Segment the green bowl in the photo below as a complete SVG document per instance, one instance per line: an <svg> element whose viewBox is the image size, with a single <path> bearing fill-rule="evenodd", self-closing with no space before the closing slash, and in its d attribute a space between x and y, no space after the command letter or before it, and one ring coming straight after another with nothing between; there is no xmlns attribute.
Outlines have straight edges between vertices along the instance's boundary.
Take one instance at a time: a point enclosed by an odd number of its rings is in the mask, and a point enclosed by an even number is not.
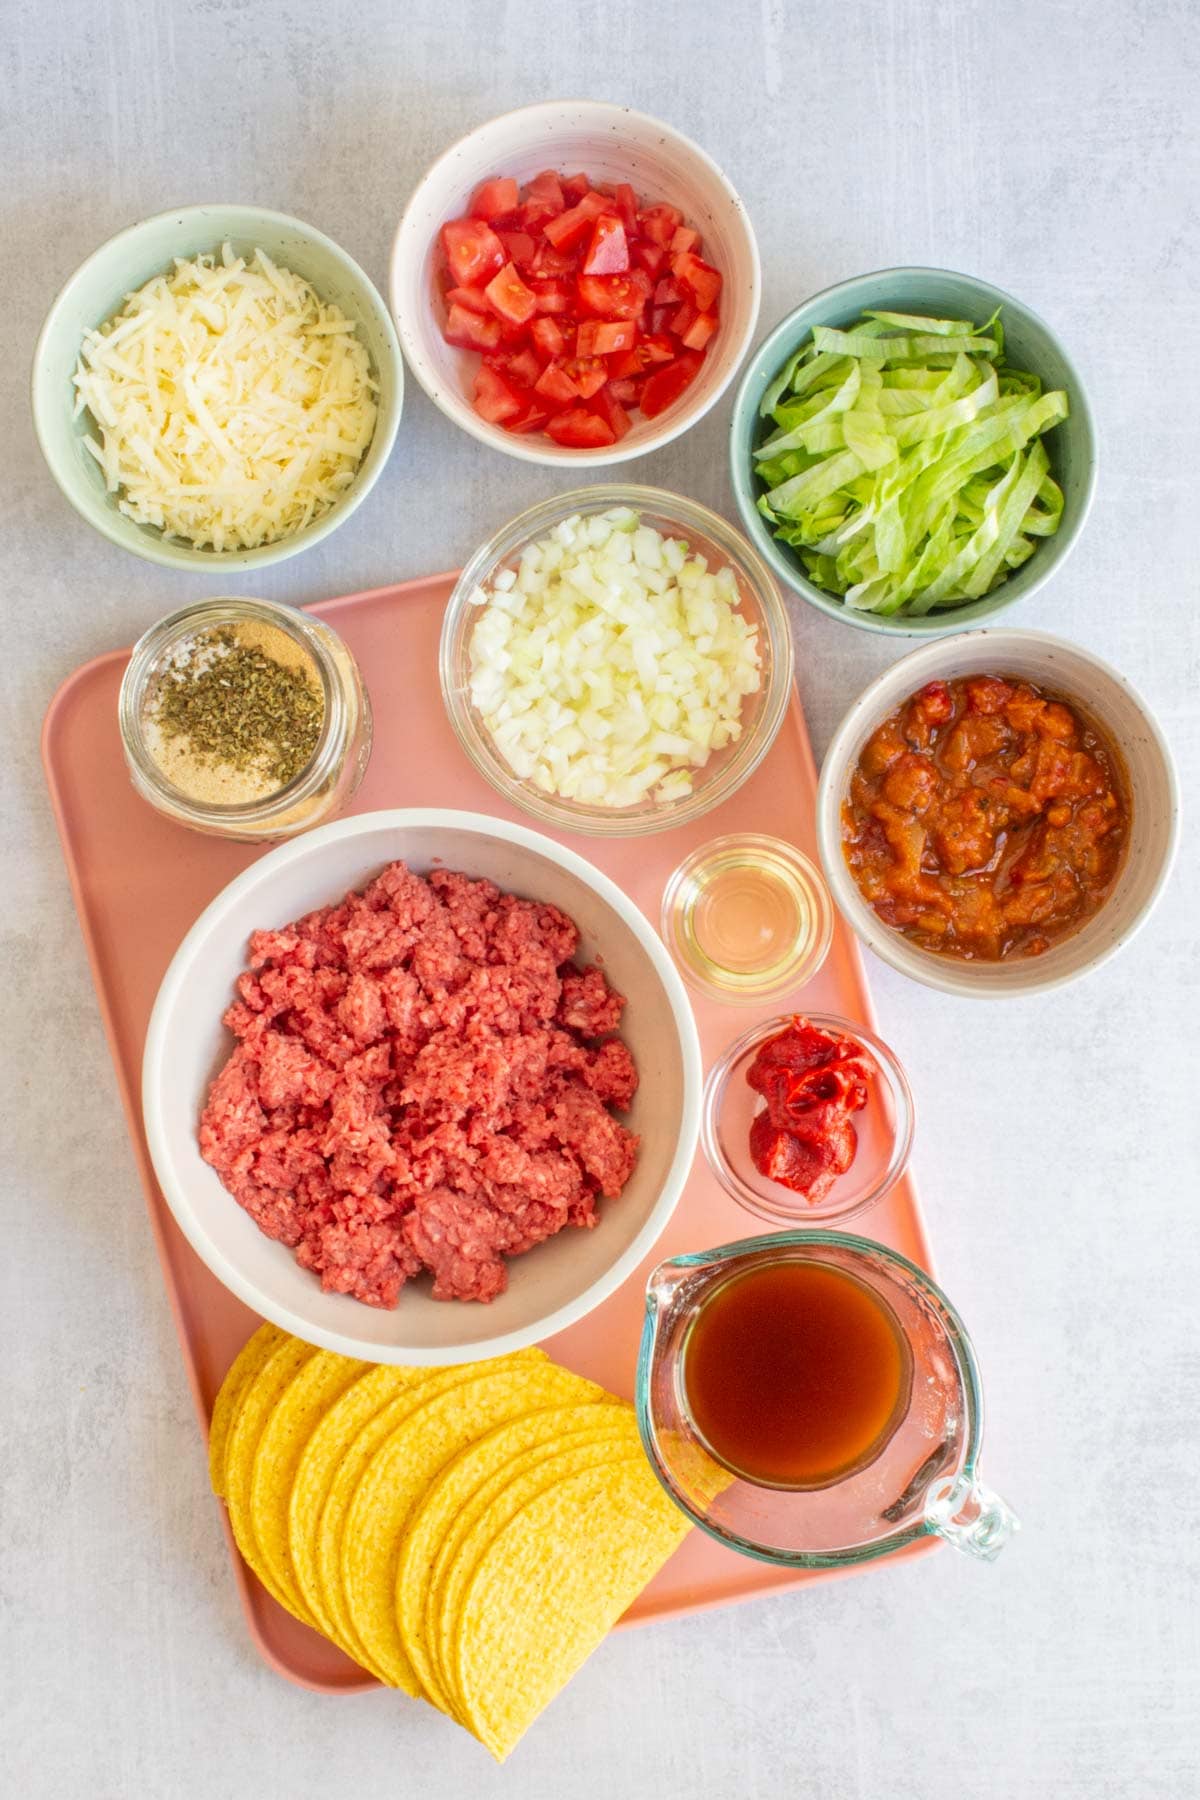
<svg viewBox="0 0 1200 1800"><path fill-rule="evenodd" d="M394 442L402 408L403 376L399 346L390 313L363 270L334 242L297 219L251 206L201 205L158 215L124 230L97 249L72 276L51 307L36 347L32 377L32 406L37 439L53 477L76 510L109 540L157 564L186 570L258 568L284 560L323 539L356 509L382 471ZM379 386L376 433L345 496L305 530L254 550L220 552L190 547L125 517L105 488L100 468L82 441L91 428L87 414L73 417L75 396L72 379L85 329L96 328L122 307L125 296L170 267L172 259L214 250L227 240L243 255L257 248L310 282L322 299L337 304L360 330Z"/></svg>
<svg viewBox="0 0 1200 1800"><path fill-rule="evenodd" d="M933 636L957 631L990 618L1037 590L1064 561L1082 528L1092 502L1096 473L1096 443L1091 412L1080 376L1049 326L1013 296L977 278L945 270L899 267L859 276L817 293L788 315L752 355L736 396L730 432L731 481L746 533L783 583L826 614L861 629L892 635ZM1045 436L1053 474L1064 490L1064 510L1057 534L1041 542L1029 560L984 598L921 617L884 617L847 608L839 598L813 584L792 549L775 538L756 504L760 491L752 469L752 452L761 435L760 402L771 381L816 325L845 328L869 308L984 320L1001 307L1008 361L1039 376L1047 389L1066 389L1071 415Z"/></svg>

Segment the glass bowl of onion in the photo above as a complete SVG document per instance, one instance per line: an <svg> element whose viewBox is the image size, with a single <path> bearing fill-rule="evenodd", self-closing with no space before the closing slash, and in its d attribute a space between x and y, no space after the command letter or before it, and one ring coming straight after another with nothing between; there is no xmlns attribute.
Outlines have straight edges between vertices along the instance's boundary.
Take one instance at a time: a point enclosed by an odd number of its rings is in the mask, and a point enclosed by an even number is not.
<svg viewBox="0 0 1200 1800"><path fill-rule="evenodd" d="M762 763L782 724L791 692L793 652L787 613L772 573L758 551L722 518L694 501L648 486L606 483L555 496L514 518L470 558L451 596L442 629L439 669L442 693L452 727L473 765L500 794L548 827L596 835L641 835L691 822L726 801Z"/></svg>

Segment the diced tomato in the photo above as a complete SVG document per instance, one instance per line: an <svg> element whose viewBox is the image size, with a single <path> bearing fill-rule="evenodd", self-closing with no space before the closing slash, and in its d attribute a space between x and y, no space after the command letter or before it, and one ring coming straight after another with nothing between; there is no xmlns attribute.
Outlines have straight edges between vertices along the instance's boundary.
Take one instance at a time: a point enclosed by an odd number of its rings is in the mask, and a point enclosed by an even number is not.
<svg viewBox="0 0 1200 1800"><path fill-rule="evenodd" d="M517 391L501 373L484 362L476 372L473 391L475 408L488 423L500 424L522 412L523 403Z"/></svg>
<svg viewBox="0 0 1200 1800"><path fill-rule="evenodd" d="M519 198L519 190L516 180L511 178L494 178L485 181L474 191L468 211L472 217L488 222L507 216L516 210Z"/></svg>
<svg viewBox="0 0 1200 1800"><path fill-rule="evenodd" d="M452 220L441 228L441 241L455 286L479 286L485 284L502 268L505 259L502 243L486 223L468 218Z"/></svg>
<svg viewBox="0 0 1200 1800"><path fill-rule="evenodd" d="M612 394L611 384L607 384L599 390L590 404L592 411L606 423L613 433L614 441L620 441L630 429L632 422L622 403Z"/></svg>
<svg viewBox="0 0 1200 1800"><path fill-rule="evenodd" d="M551 416L550 408L531 400L517 416L504 422L505 429L516 434L529 434L543 430Z"/></svg>
<svg viewBox="0 0 1200 1800"><path fill-rule="evenodd" d="M639 226L641 234L666 250L675 231L682 223L682 214L673 206L658 204L645 209L639 215Z"/></svg>
<svg viewBox="0 0 1200 1800"><path fill-rule="evenodd" d="M535 349L546 362L562 354L565 343L563 331L551 316L538 316L532 322L530 328L531 338Z"/></svg>
<svg viewBox="0 0 1200 1800"><path fill-rule="evenodd" d="M682 343L689 349L695 351L703 351L717 328L719 321L713 314L699 313L686 332L680 334Z"/></svg>
<svg viewBox="0 0 1200 1800"><path fill-rule="evenodd" d="M556 249L565 250L581 240L594 220L607 210L608 204L603 196L589 191L570 209L549 221L544 228L544 234Z"/></svg>
<svg viewBox="0 0 1200 1800"><path fill-rule="evenodd" d="M563 314L570 310L573 300L573 292L571 284L560 278L546 279L530 279L530 289L534 294L537 311L542 314Z"/></svg>
<svg viewBox="0 0 1200 1800"><path fill-rule="evenodd" d="M458 347L482 351L494 350L500 344L500 323L494 316L483 316L474 310L455 302L449 307L443 332L446 341Z"/></svg>
<svg viewBox="0 0 1200 1800"><path fill-rule="evenodd" d="M675 360L678 353L677 346L664 334L650 334L639 339L636 345L629 350L611 357L608 366L611 379L637 378L655 366Z"/></svg>
<svg viewBox="0 0 1200 1800"><path fill-rule="evenodd" d="M522 204L513 216L514 227L531 233L540 247L543 241L542 234L544 226L548 220L556 216L555 212L545 204L535 201L529 201Z"/></svg>
<svg viewBox="0 0 1200 1800"><path fill-rule="evenodd" d="M584 274L591 275L621 274L629 270L629 254L624 225L615 213L602 213L596 218L591 238L582 266Z"/></svg>
<svg viewBox="0 0 1200 1800"><path fill-rule="evenodd" d="M633 237L637 231L637 196L631 185L626 182L617 185L614 191L615 207L628 236Z"/></svg>
<svg viewBox="0 0 1200 1800"><path fill-rule="evenodd" d="M692 296L698 309L703 312L713 312L721 290L722 278L718 271L690 251L671 258L672 272Z"/></svg>
<svg viewBox="0 0 1200 1800"><path fill-rule="evenodd" d="M445 294L447 306L458 305L492 319L493 314L482 289L470 287L450 287Z"/></svg>
<svg viewBox="0 0 1200 1800"><path fill-rule="evenodd" d="M446 341L482 353L473 396L479 415L516 433L544 432L566 448L595 449L617 442L631 429L630 410L638 406L652 419L675 402L695 377L717 325L721 274L705 261L700 236L675 207L660 202L641 209L631 184L591 183L586 175L544 170L523 187L510 177L489 177L472 194L470 215L443 226L437 280L446 302Z"/></svg>
<svg viewBox="0 0 1200 1800"><path fill-rule="evenodd" d="M552 205L556 213L565 209L566 203L563 187L557 172L552 169L546 169L534 177L528 184L526 190L526 200Z"/></svg>
<svg viewBox="0 0 1200 1800"><path fill-rule="evenodd" d="M537 249L537 245L533 236L525 230L508 230L501 228L496 231L503 245L507 259L523 272L529 270L534 261Z"/></svg>
<svg viewBox="0 0 1200 1800"><path fill-rule="evenodd" d="M543 169L542 175L535 175L525 190L525 206L542 208L546 218L558 218L558 213L567 211L567 199L563 193L563 185L553 169Z"/></svg>
<svg viewBox="0 0 1200 1800"><path fill-rule="evenodd" d="M578 328L576 348L579 357L606 356L632 349L638 338L637 326L630 320L603 321L599 320L584 320Z"/></svg>
<svg viewBox="0 0 1200 1800"><path fill-rule="evenodd" d="M636 238L631 245L631 256L634 262L652 276L656 275L666 261L667 252L664 248L645 238Z"/></svg>
<svg viewBox="0 0 1200 1800"><path fill-rule="evenodd" d="M593 276L580 275L577 285L579 300L587 312L607 318L639 319L652 288L649 278L642 270L633 270L625 275Z"/></svg>
<svg viewBox="0 0 1200 1800"><path fill-rule="evenodd" d="M551 418L546 427L547 435L564 447L577 448L606 448L616 442L616 434L606 420L581 407L574 407Z"/></svg>
<svg viewBox="0 0 1200 1800"><path fill-rule="evenodd" d="M529 388L534 386L541 372L541 364L533 349L528 347L513 351L500 351L484 358L494 369L503 374L516 386Z"/></svg>
<svg viewBox="0 0 1200 1800"><path fill-rule="evenodd" d="M544 237L537 244L530 272L544 278L556 278L575 275L577 260L575 253L557 251Z"/></svg>
<svg viewBox="0 0 1200 1800"><path fill-rule="evenodd" d="M572 404L581 398L580 391L560 361L552 361L541 373L533 385L536 393L555 408Z"/></svg>
<svg viewBox="0 0 1200 1800"><path fill-rule="evenodd" d="M702 354L686 350L674 361L661 366L648 378L642 391L640 404L644 417L653 418L662 413L678 399L695 378L703 362Z"/></svg>
<svg viewBox="0 0 1200 1800"><path fill-rule="evenodd" d="M608 369L604 362L597 357L576 356L564 365L566 372L574 383L579 394L583 399L588 399L602 388L608 377Z"/></svg>
<svg viewBox="0 0 1200 1800"><path fill-rule="evenodd" d="M666 334L649 334L643 338L639 347L643 364L648 365L670 361L675 357L676 351Z"/></svg>
<svg viewBox="0 0 1200 1800"><path fill-rule="evenodd" d="M506 263L495 277L487 284L485 292L494 312L503 320L516 325L524 325L533 317L537 309L536 297L524 284L512 263Z"/></svg>

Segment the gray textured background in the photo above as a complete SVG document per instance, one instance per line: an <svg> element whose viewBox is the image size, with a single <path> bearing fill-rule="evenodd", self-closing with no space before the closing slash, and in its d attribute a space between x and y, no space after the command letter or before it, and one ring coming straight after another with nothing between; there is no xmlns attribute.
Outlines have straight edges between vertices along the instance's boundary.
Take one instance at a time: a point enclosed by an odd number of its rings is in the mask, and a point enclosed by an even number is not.
<svg viewBox="0 0 1200 1800"><path fill-rule="evenodd" d="M1025 1532L990 1570L945 1555L762 1604L619 1636L595 1657L502 1773L431 1711L382 1694L333 1702L287 1686L258 1662L243 1629L37 762L37 729L52 688L81 659L125 641L207 584L134 561L93 536L54 490L35 449L24 400L29 358L44 309L83 255L123 224L177 202L251 199L301 215L345 243L382 285L394 224L420 171L459 132L503 109L552 94L627 101L690 130L727 168L757 225L765 273L762 334L803 295L852 273L899 262L957 265L1013 289L1060 328L1088 381L1104 444L1100 488L1089 527L1064 572L1013 621L1078 637L1120 665L1150 698L1196 791L1200 642L1195 547L1198 472L1196 110L1200 9L1184 0L1012 0L1005 6L912 0L516 3L111 0L6 0L0 12L0 211L10 352L0 364L6 750L2 816L7 1121L0 1170L0 1742L5 1790L28 1800L361 1795L720 1796L877 1800L1087 1800L1196 1794L1200 1741L1196 1474L1200 1383L1194 838L1152 927L1103 975L1039 1003L959 1004L872 969L882 1028L908 1066L919 1100L918 1173L942 1278L973 1327L989 1390L987 1473L1024 1516ZM553 479L484 451L449 426L413 385L391 466L361 511L323 547L240 586L296 602L448 567ZM818 753L847 703L896 649L796 607L799 680ZM732 511L723 455L728 404L636 473Z"/></svg>

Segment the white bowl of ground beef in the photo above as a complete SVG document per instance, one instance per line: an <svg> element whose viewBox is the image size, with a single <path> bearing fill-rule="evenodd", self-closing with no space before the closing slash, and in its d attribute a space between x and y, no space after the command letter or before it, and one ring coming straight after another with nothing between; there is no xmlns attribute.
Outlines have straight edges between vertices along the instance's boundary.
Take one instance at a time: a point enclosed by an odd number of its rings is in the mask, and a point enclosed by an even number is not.
<svg viewBox="0 0 1200 1800"><path fill-rule="evenodd" d="M150 1151L163 1193L191 1245L222 1282L266 1319L313 1343L373 1362L440 1364L497 1356L563 1330L604 1300L646 1256L675 1208L695 1152L702 1076L698 1039L686 994L662 944L634 903L587 861L527 828L473 814L407 810L374 813L331 824L269 853L229 885L194 925L168 968L152 1016L143 1066L143 1112Z"/></svg>

